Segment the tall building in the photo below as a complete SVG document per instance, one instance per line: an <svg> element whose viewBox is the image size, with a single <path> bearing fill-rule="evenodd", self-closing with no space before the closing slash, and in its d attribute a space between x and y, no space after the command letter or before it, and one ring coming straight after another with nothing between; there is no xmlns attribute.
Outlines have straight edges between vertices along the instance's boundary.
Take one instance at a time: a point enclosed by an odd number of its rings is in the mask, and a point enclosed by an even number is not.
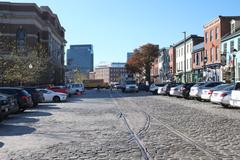
<svg viewBox="0 0 240 160"><path fill-rule="evenodd" d="M22 53L27 52L35 47L40 44L47 50L48 54L48 58L45 60L49 62L45 74L42 74L38 82L39 83L52 84L60 84L64 82L64 48L66 43L65 36L65 29L62 27L56 14L52 12L48 6L43 6L39 7L34 3L18 3L4 2L0 2L0 42L0 50L2 54L7 54L15 48L5 44L10 44L15 43L17 52Z"/></svg>
<svg viewBox="0 0 240 160"><path fill-rule="evenodd" d="M89 72L93 71L93 46L89 44L85 44L87 45L70 45L70 49L67 50L67 67L69 70L78 69L80 70L80 72L88 77L89 73Z"/></svg>
<svg viewBox="0 0 240 160"><path fill-rule="evenodd" d="M240 16L218 16L218 17L208 23L204 25L204 42L205 56L207 57L207 61L206 65L209 75L211 75L209 79L214 81L218 81L220 80L221 66L221 47L221 41L223 36L230 32L230 22L232 19L239 20L240 20Z"/></svg>
<svg viewBox="0 0 240 160"><path fill-rule="evenodd" d="M127 55L127 61L132 57L133 53L134 52L128 52Z"/></svg>
<svg viewBox="0 0 240 160"><path fill-rule="evenodd" d="M183 39L174 45L176 53L176 81L180 82L184 82L186 78L186 82L192 82L192 56L193 46L198 44L202 42L204 38L196 35L190 35L184 39ZM186 52L186 58L184 55ZM186 65L186 70L185 68Z"/></svg>
<svg viewBox="0 0 240 160"><path fill-rule="evenodd" d="M127 74L125 67L125 64L127 63L112 63L109 65L105 65L97 66L95 69L95 79L103 79L104 81L104 82L108 83L115 82L119 82L123 76Z"/></svg>

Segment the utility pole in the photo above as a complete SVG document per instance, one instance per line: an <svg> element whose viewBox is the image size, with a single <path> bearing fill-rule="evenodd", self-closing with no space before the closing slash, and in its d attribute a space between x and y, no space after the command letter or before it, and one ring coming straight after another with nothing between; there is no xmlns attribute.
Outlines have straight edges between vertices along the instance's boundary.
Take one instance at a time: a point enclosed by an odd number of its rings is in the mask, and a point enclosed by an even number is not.
<svg viewBox="0 0 240 160"><path fill-rule="evenodd" d="M184 83L186 83L186 32L182 32L184 33Z"/></svg>

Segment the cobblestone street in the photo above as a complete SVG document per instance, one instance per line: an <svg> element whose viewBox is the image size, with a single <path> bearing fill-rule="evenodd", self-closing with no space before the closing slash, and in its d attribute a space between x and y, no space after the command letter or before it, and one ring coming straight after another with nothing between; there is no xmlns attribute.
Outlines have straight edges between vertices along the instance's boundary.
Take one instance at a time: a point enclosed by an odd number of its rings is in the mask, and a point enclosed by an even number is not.
<svg viewBox="0 0 240 160"><path fill-rule="evenodd" d="M209 103L164 96L154 96L147 92L131 93L122 93L119 91L100 90L102 91L92 90L79 97L70 98L68 102L62 103L41 104L39 107L29 110L24 113L11 116L0 124L0 159L7 160L67 160L96 159L143 159L143 153L135 139L128 129L120 115L122 113L126 119L129 126L145 148L148 154L150 159L240 159L240 109L232 108L222 108L221 106Z"/></svg>

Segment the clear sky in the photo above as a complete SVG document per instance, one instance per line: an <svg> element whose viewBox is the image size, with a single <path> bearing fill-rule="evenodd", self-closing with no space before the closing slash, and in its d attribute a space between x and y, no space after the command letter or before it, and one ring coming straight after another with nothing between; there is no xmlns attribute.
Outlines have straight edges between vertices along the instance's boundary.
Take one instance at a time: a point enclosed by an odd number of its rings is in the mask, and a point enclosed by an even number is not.
<svg viewBox="0 0 240 160"><path fill-rule="evenodd" d="M240 0L13 0L10 2L27 2L36 3L39 5L46 5L50 7L53 12L57 14L60 20L61 24L66 30L67 50L71 44L93 44L94 48L94 64L95 66L102 62L126 62L127 51L128 52L146 43L150 43L159 44L160 47L167 47L172 44L177 42L183 38L182 32L185 31L189 34L194 34L203 35L203 25L219 15L227 16L234 15L240 16L239 8L240 4Z"/></svg>

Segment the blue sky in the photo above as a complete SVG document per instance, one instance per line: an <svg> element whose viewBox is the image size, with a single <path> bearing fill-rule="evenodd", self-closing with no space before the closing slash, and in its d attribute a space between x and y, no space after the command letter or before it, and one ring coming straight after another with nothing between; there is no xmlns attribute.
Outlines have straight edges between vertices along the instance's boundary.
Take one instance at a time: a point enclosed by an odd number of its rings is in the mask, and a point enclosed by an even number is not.
<svg viewBox="0 0 240 160"><path fill-rule="evenodd" d="M203 25L219 15L240 15L239 8L240 4L240 0L191 0L193 1L187 0L23 0L13 0L10 2L27 2L36 3L39 5L48 5L58 16L62 25L66 30L66 39L68 42L66 48L67 50L71 44L93 44L94 48L94 64L95 66L102 62L125 62L127 53L128 52L146 43L150 43L159 44L160 47L167 47L172 44L177 42L183 38L182 32L185 31L189 34L194 34L203 35Z"/></svg>

